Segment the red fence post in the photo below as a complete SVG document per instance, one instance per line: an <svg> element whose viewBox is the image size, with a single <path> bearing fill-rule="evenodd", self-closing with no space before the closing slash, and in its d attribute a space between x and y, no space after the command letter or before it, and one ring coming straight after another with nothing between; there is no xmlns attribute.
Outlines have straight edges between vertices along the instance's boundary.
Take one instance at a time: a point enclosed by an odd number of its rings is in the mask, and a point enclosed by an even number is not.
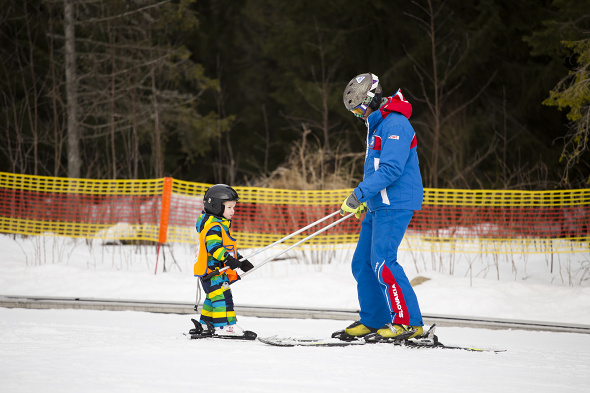
<svg viewBox="0 0 590 393"><path fill-rule="evenodd" d="M156 258L155 275L157 271L159 255L160 246L165 243L167 239L167 234L169 219L173 178L167 176L164 180L162 194L162 200L160 217L159 232L157 252Z"/></svg>

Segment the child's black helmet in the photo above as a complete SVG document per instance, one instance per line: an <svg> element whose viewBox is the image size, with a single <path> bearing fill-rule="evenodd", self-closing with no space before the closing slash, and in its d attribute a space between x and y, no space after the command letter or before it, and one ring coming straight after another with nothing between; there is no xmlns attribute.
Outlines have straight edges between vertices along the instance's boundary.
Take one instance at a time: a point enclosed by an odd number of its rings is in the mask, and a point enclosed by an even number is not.
<svg viewBox="0 0 590 393"><path fill-rule="evenodd" d="M225 207L222 202L231 201L238 201L239 197L236 191L231 187L227 185L223 184L216 184L208 189L205 193L204 198L204 208L207 213L220 217L222 217L224 212Z"/></svg>

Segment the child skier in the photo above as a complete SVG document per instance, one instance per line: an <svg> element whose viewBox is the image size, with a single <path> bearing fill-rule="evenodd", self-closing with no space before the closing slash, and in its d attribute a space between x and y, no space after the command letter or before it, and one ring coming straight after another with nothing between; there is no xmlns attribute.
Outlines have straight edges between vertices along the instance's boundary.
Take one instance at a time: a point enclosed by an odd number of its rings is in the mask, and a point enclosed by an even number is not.
<svg viewBox="0 0 590 393"><path fill-rule="evenodd" d="M246 333L236 324L237 320L234 311L233 299L229 284L239 279L236 269L240 269L245 272L253 268L252 264L241 256L238 252L236 241L230 234L231 221L234 215L236 203L239 199L237 192L232 188L224 184L217 184L207 190L204 197L204 210L199 217L196 223L196 228L199 234L199 247L194 269L195 276L199 278L206 296L201 313L200 320L201 324L211 323L215 328L215 334L221 336L228 336L243 337ZM210 275L226 266L230 268L216 274Z"/></svg>

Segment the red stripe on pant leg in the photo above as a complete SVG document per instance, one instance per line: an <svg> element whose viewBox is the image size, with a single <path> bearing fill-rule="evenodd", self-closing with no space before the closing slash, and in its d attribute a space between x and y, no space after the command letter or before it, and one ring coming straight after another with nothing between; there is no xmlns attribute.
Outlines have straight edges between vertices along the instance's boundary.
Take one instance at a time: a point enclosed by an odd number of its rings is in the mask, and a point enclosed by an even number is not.
<svg viewBox="0 0 590 393"><path fill-rule="evenodd" d="M407 307L402 293L392 273L385 264L382 270L382 278L383 282L387 285L387 289L389 297L391 309L396 313L393 323L396 324L400 324L409 325L409 315Z"/></svg>

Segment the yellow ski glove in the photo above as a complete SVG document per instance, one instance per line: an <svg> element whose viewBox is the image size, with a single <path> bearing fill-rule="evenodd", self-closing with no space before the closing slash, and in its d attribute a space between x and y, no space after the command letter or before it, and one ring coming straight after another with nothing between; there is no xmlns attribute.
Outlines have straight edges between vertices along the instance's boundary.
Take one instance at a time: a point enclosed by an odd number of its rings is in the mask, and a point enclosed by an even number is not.
<svg viewBox="0 0 590 393"><path fill-rule="evenodd" d="M361 215L368 210L365 202L360 202L356 196L354 192L346 198L341 207L340 212L341 215L345 215L345 213L354 213L356 218L359 219Z"/></svg>

